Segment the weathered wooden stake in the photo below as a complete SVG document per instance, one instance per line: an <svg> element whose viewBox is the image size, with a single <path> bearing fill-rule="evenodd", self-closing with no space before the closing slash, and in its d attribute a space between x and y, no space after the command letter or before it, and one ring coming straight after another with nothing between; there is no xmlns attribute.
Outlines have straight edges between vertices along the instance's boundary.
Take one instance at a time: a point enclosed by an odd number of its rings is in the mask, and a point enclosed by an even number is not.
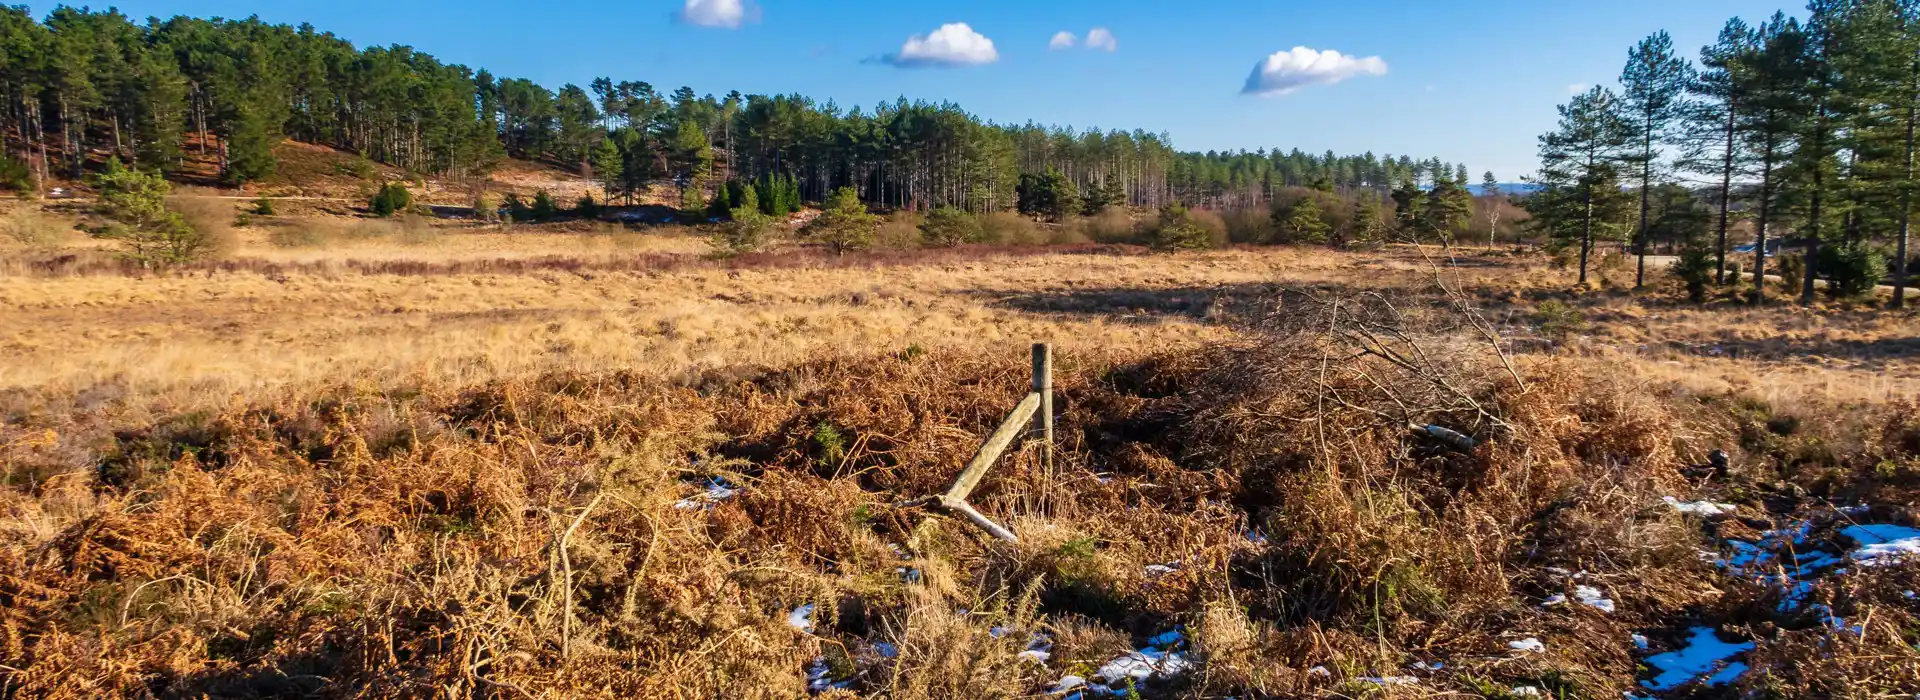
<svg viewBox="0 0 1920 700"><path fill-rule="evenodd" d="M964 502L992 465L1004 452L1031 424L1032 418L1041 405L1041 398L1035 394L1029 394L1014 410L982 446L976 455L959 476L942 501L949 503Z"/></svg>
<svg viewBox="0 0 1920 700"><path fill-rule="evenodd" d="M932 505L961 515L993 536L1007 541L1018 542L1017 538L1010 530L995 523L972 507L966 500L992 466L1015 440L1023 436L1040 436L1045 442L1044 460L1049 472L1053 464L1054 436L1051 354L1049 345L1042 343L1033 345L1033 366L1032 389L988 438L945 494L904 502L903 506Z"/></svg>
<svg viewBox="0 0 1920 700"><path fill-rule="evenodd" d="M1055 445L1054 436L1054 417L1052 389L1052 369L1050 345L1043 343L1038 343L1033 346L1033 392L1040 397L1040 402L1036 428L1043 440L1043 454L1044 464L1050 474L1053 466Z"/></svg>

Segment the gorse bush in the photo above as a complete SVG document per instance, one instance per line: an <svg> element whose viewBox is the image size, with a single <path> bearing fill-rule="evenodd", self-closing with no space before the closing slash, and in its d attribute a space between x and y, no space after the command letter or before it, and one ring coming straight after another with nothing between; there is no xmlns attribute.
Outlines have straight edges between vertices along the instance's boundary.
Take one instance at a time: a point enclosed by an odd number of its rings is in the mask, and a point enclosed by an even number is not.
<svg viewBox="0 0 1920 700"><path fill-rule="evenodd" d="M33 186L33 173L27 164L4 154L0 152L0 189L10 190L18 192L29 192Z"/></svg>
<svg viewBox="0 0 1920 700"><path fill-rule="evenodd" d="M1156 223L1148 235L1149 244L1155 249L1164 252L1207 249L1214 246L1213 234L1194 220L1190 212L1185 206L1175 203L1163 208Z"/></svg>
<svg viewBox="0 0 1920 700"><path fill-rule="evenodd" d="M406 210L412 203L411 193L404 184L396 182L388 182L383 184L370 201L369 210L374 216L384 218Z"/></svg>
<svg viewBox="0 0 1920 700"><path fill-rule="evenodd" d="M509 193L505 196L502 206L506 213L507 218L512 222L525 222L533 219L532 209L526 203L517 193Z"/></svg>
<svg viewBox="0 0 1920 700"><path fill-rule="evenodd" d="M1674 275L1681 280L1691 301L1698 303L1705 300L1708 288L1713 283L1717 269L1714 249L1704 245L1691 244L1682 249L1678 260L1671 269Z"/></svg>
<svg viewBox="0 0 1920 700"><path fill-rule="evenodd" d="M1828 279L1828 295L1836 299L1856 298L1874 293L1878 286L1883 283L1889 273L1887 258L1880 250L1867 244L1857 242L1822 247L1818 260L1820 269Z"/></svg>
<svg viewBox="0 0 1920 700"><path fill-rule="evenodd" d="M966 211L950 207L942 207L929 212L919 227L921 237L927 245L948 247L968 243L982 242L984 235L983 228L978 218Z"/></svg>
<svg viewBox="0 0 1920 700"><path fill-rule="evenodd" d="M558 207L549 193L544 190L539 190L536 194L527 212L532 221L541 222L553 219L559 212Z"/></svg>
<svg viewBox="0 0 1920 700"><path fill-rule="evenodd" d="M1540 303L1536 310L1540 323L1541 333L1549 337L1563 340L1588 329L1588 323L1583 313L1578 309L1557 299L1550 299Z"/></svg>

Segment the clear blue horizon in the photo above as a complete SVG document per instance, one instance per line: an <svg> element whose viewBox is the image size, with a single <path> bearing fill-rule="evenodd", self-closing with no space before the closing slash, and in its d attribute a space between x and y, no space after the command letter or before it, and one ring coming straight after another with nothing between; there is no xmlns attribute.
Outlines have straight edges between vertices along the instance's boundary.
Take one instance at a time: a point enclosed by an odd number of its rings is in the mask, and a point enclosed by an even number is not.
<svg viewBox="0 0 1920 700"><path fill-rule="evenodd" d="M177 15L238 18L256 15L272 23L309 23L361 46L401 44L499 76L528 78L551 88L601 77L650 82L664 93L685 85L702 94L802 94L823 102L866 107L899 98L951 101L990 121L1165 132L1181 150L1289 149L1440 157L1511 182L1535 169L1535 137L1555 124L1555 108L1577 86L1614 83L1632 44L1664 28L1689 58L1733 15L1756 21L1780 8L1796 14L1801 8L1751 0L1617 0L1602 6L1498 0L1468 5L1416 2L1381 2L1362 12L1347 4L1294 2L1035 2L907 3L769 0L737 8L737 0L654 0L616 4L554 0L534 6L490 0L465 3L288 0L265 6L243 0L131 0L115 5L136 20ZM1297 46L1343 54L1342 59L1314 56L1267 57ZM1049 47L1060 31L1073 34L1073 48ZM1094 27L1107 29L1113 42L1087 40ZM1262 80L1248 81L1262 61L1269 69Z"/></svg>

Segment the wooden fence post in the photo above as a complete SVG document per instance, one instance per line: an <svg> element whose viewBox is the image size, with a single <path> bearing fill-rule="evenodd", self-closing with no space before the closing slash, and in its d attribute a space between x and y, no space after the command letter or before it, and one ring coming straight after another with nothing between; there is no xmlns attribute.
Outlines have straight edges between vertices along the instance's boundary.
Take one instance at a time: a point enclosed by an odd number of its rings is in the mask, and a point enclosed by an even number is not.
<svg viewBox="0 0 1920 700"><path fill-rule="evenodd" d="M1045 467L1051 472L1053 466L1055 445L1054 438L1054 419L1052 381L1052 366L1050 345L1045 343L1036 343L1032 350L1033 373L1032 386L1033 392L1040 396L1040 403L1037 414L1036 428L1043 440L1043 458Z"/></svg>

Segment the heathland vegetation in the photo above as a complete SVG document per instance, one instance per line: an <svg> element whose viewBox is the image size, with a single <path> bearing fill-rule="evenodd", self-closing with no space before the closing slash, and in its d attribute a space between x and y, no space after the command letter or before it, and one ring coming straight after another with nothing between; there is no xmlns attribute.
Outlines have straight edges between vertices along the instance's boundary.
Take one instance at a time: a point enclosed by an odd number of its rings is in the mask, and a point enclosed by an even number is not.
<svg viewBox="0 0 1920 700"><path fill-rule="evenodd" d="M557 91L452 66L400 47L362 50L311 28L179 18L139 26L110 11L0 9L0 180L30 197L0 199L0 698L772 698L1892 698L1920 691L1920 322L1885 285L1906 231L1914 101L1888 65L1919 71L1910 5L1856 0L1730 32L1697 68L1657 36L1632 51L1621 89L1579 94L1543 144L1538 186L1515 190L1433 159L1280 152L1177 153L1164 136L988 124L950 105L895 103L864 112L794 97L659 95L643 83L602 80ZM923 503L945 488L1031 383L1028 348L1052 343L1055 442L1020 439L967 500L1016 536L1005 541ZM1749 281L1776 270L1830 290L1802 305L1749 306ZM1733 241L1792 245L1751 271ZM1836 66L1828 88L1792 81L1818 60Z"/></svg>

